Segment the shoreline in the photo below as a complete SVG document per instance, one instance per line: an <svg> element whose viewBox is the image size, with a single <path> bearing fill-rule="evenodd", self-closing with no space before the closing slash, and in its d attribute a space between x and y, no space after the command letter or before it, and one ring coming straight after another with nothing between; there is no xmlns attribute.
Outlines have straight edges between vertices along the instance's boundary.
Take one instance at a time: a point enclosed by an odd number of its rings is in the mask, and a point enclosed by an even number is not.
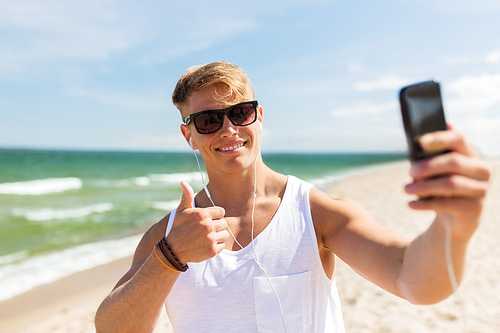
<svg viewBox="0 0 500 333"><path fill-rule="evenodd" d="M94 319L96 311L100 304L130 267L133 257L128 257L72 274L50 283L38 286L24 293L0 302L0 332L13 333L23 332L27 333L54 332L95 332ZM169 332L171 326L164 310L155 332Z"/></svg>
<svg viewBox="0 0 500 333"><path fill-rule="evenodd" d="M38 286L24 293L0 302L0 332L10 332L95 332L93 321L96 309L119 279L130 268L131 256L73 274L48 284ZM438 304L425 306L415 306L384 291L365 280L339 260L336 277L347 332L437 332L460 331L462 320L454 296ZM492 333L500 331L500 286L497 282L500 266L495 260L500 254L496 241L500 234L495 222L500 214L500 160L490 160L496 169L486 202L481 225L471 241L469 252L469 266L460 290L461 298L465 305L470 332ZM360 203L375 219L378 223L406 237L412 238L426 228L434 213L412 211L406 206L410 196L404 194L402 186L411 179L407 174L409 163L397 165L349 176L326 186L326 193L334 197L348 197ZM166 313L162 310L162 316L155 332L172 332Z"/></svg>
<svg viewBox="0 0 500 333"><path fill-rule="evenodd" d="M125 237L81 244L71 247L25 257L22 261L14 262L10 270L0 271L3 278L0 285L5 288L0 289L0 302L7 300L27 292L44 284L48 284L76 273L132 255L135 248L146 228L142 233L129 235ZM307 180L314 183L315 187L324 192L332 185L353 176L367 174L378 170L382 170L401 165L404 161L397 161L385 162L355 167L321 178ZM127 249L117 253L116 248ZM10 254L14 256L21 252ZM36 280L31 276L37 276ZM96 251L100 254L95 256ZM165 210L166 215L169 210Z"/></svg>
<svg viewBox="0 0 500 333"><path fill-rule="evenodd" d="M131 258L120 259L104 265L100 265L87 270L81 271L47 284L40 285L26 292L9 299L0 302L0 332L17 332L23 329L28 329L33 323L45 321L52 316L64 317L65 314L72 318L72 308L81 306L80 310L86 310L90 307L96 309L100 303L112 289L118 280L130 268Z"/></svg>

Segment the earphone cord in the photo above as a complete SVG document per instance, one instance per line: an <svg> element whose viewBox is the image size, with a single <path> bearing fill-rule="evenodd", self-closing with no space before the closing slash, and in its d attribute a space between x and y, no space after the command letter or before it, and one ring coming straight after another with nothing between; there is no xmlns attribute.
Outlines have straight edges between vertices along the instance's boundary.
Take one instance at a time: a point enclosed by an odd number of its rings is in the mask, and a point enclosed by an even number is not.
<svg viewBox="0 0 500 333"><path fill-rule="evenodd" d="M462 332L467 332L467 317L464 304L460 296L458 288L458 284L456 278L453 265L451 249L451 238L452 222L452 218L450 214L445 215L446 222L445 245L445 253L447 268L448 273L451 285L463 320Z"/></svg>
<svg viewBox="0 0 500 333"><path fill-rule="evenodd" d="M264 269L260 264L258 260L257 252L256 252L253 240L254 240L254 215L256 199L256 178L257 174L256 169L257 155L254 166L255 171L254 178L254 190L253 197L252 218L251 222L252 226L252 232L251 236L252 240L252 244L255 255L255 257L242 246L238 241L230 228L226 220L228 230L238 246L250 256L257 265L262 272L266 277L277 299L279 305L281 318L283 326L285 333L287 333L287 331L284 318L284 314L281 301L279 296L270 279L267 273ZM205 182L199 161L198 157L193 148L193 153L195 156L200 173L202 182L206 193L210 201L215 208L216 205L212 199ZM222 217L223 221L226 218Z"/></svg>

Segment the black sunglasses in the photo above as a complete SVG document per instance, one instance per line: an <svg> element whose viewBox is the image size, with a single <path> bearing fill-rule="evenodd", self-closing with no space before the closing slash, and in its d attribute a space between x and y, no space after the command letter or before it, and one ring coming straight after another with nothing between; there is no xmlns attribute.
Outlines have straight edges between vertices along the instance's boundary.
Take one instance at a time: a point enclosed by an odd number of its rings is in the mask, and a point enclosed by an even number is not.
<svg viewBox="0 0 500 333"><path fill-rule="evenodd" d="M199 134L210 134L218 131L223 125L224 116L225 114L234 126L247 126L253 124L257 118L257 109L258 101L250 101L237 104L224 109L214 110L208 110L195 113L188 116L184 121L185 125L189 125L192 120Z"/></svg>

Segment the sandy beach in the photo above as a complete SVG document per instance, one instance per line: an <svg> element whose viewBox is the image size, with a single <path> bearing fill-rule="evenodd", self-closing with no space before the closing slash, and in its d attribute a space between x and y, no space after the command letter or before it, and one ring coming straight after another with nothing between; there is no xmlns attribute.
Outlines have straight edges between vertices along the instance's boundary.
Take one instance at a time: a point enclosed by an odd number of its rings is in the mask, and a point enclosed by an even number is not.
<svg viewBox="0 0 500 333"><path fill-rule="evenodd" d="M95 332L93 321L96 309L118 280L129 268L131 257L75 274L47 285L42 285L23 294L0 303L0 333ZM398 332L461 332L464 320L460 313L457 298L453 296L439 304L427 306L415 306L384 291L365 280L339 260L336 275L337 286L339 290L346 329L349 333ZM500 264L497 259L500 255L498 243L500 232L497 222L500 212L500 160L494 160L495 173L486 202L482 223L470 244L468 270L460 290L460 296L465 308L468 332L475 333L500 332ZM333 197L348 197L357 201L369 211L378 223L409 238L413 238L427 227L432 220L433 214L428 212L415 212L407 208L407 202L412 198L403 192L403 185L410 181L408 174L409 163L402 163L398 165L364 174L355 175L332 185L326 191ZM155 332L172 332L167 316L163 314Z"/></svg>

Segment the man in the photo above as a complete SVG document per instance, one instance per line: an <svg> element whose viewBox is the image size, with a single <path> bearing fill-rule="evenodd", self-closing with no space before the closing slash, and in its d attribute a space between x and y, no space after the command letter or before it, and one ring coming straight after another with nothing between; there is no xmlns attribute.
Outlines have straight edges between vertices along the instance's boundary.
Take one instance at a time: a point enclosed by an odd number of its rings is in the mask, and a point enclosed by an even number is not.
<svg viewBox="0 0 500 333"><path fill-rule="evenodd" d="M415 163L409 171L415 182L406 186L406 192L430 199L411 202L410 207L417 210L435 210L436 219L425 232L411 241L377 225L363 208L351 200L332 198L297 178L276 173L264 164L260 152L260 135L263 119L263 109L255 101L254 93L247 76L239 67L223 61L191 68L180 79L173 93L173 102L179 109L185 124L181 125L181 132L192 149L200 150L211 182L195 196L188 183L182 182L183 197L177 209L149 229L138 246L130 269L103 302L96 315L97 332L152 332L165 304L175 331L184 332L344 332L339 302L334 282L335 256L339 257L361 275L388 291L415 304L428 304L441 301L454 292L448 276L443 246L447 225L451 225L453 267L459 282L463 274L467 244L478 225L491 171L489 167L458 133L451 130L425 135L421 143L426 150L451 152Z"/></svg>

